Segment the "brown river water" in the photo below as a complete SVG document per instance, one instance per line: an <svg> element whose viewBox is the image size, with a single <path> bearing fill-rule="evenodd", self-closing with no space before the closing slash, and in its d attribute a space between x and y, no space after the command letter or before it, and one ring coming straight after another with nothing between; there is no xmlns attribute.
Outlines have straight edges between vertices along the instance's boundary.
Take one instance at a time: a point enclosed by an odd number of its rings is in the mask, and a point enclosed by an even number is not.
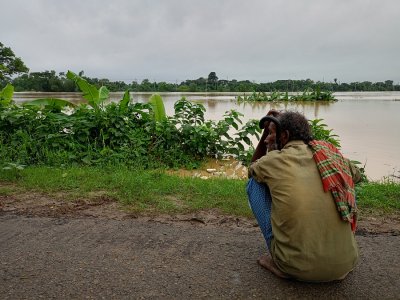
<svg viewBox="0 0 400 300"><path fill-rule="evenodd" d="M302 112L308 119L324 119L324 123L339 136L343 154L350 159L360 161L365 167L367 176L373 180L380 180L386 178L399 179L400 173L400 92L343 92L334 94L338 101L331 103L312 103L308 102L284 103L238 103L236 99L237 93L160 93L163 98L167 114L173 115L173 104L184 95L189 100L204 104L206 110L205 119L216 120L221 119L226 110L234 109L242 113L244 122L250 119L258 119L265 114L272 108L279 110L292 110ZM81 94L77 93L14 93L14 99L17 103L45 97L59 98L77 102L82 102ZM132 102L146 102L152 93L131 93ZM111 93L110 97L111 101L119 101L124 93ZM254 140L254 144L258 141Z"/></svg>

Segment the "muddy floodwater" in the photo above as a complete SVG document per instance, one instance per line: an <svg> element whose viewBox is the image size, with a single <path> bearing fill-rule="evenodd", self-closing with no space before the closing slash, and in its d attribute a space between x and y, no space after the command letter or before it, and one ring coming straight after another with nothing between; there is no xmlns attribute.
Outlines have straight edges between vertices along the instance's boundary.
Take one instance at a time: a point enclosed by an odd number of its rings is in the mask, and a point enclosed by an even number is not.
<svg viewBox="0 0 400 300"><path fill-rule="evenodd" d="M202 103L206 109L206 119L217 120L222 118L225 111L234 109L242 113L244 122L250 119L258 119L265 114L272 108L279 110L292 110L302 112L308 119L324 119L324 123L339 136L343 154L349 158L361 162L365 167L367 175L371 180L380 180L386 177L395 179L400 177L400 92L344 92L334 94L338 101L330 103L264 103L240 103L236 102L237 93L160 93L163 98L168 116L173 114L173 104L183 96L192 101ZM49 97L60 98L81 103L82 99L79 93L15 93L14 98L16 102L24 102L38 98ZM131 93L132 102L146 102L152 93ZM111 101L119 101L122 97L123 93L111 93Z"/></svg>

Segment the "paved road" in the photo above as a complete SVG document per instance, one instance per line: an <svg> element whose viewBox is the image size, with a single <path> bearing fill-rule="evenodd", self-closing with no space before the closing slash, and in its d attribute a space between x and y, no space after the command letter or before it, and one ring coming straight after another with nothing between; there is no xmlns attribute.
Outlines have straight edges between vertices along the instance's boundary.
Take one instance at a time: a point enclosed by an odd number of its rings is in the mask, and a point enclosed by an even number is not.
<svg viewBox="0 0 400 300"><path fill-rule="evenodd" d="M72 299L110 299L171 298L186 299L190 298L235 299L259 298L270 299L306 298L393 299L400 299L400 236L381 235L357 236L361 254L360 264L344 281L324 284L311 284L278 279L257 265L256 258L264 252L263 242L258 231L246 231L240 228L229 228L178 223L165 224L137 219L111 220L96 218L66 218L26 217L2 212L0 216L0 299L7 299Z"/></svg>

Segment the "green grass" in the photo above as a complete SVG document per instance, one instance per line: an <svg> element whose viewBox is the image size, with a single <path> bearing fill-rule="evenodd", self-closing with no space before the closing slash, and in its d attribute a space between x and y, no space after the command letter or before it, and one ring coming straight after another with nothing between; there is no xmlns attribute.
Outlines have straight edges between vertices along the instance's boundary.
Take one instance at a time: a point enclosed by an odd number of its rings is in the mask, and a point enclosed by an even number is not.
<svg viewBox="0 0 400 300"><path fill-rule="evenodd" d="M15 192L15 190L10 187L4 186L5 187L0 187L0 196L9 196L14 194Z"/></svg>
<svg viewBox="0 0 400 300"><path fill-rule="evenodd" d="M86 167L60 169L44 167L29 167L16 173L3 170L0 174L0 195L8 195L21 192L21 189L51 194L64 195L63 198L72 200L86 198L90 199L100 194L116 200L125 205L126 209L146 213L181 213L212 209L217 209L222 213L237 216L253 216L248 206L245 190L246 180L218 179L183 178L166 174L163 170L156 170L149 171L141 170L129 170L125 168L116 167L105 169ZM358 206L361 210L382 213L400 213L400 184L391 182L370 182L357 186L357 200ZM14 187L10 188L7 182L11 182Z"/></svg>
<svg viewBox="0 0 400 300"><path fill-rule="evenodd" d="M381 182L371 182L362 184L356 188L357 198L357 203L361 208L372 209L377 209L382 211L389 212L400 211L400 184L392 181L385 181Z"/></svg>
<svg viewBox="0 0 400 300"><path fill-rule="evenodd" d="M218 209L223 213L231 215L251 216L251 212L248 206L245 191L245 181L224 179L203 180L199 178L185 178L169 175L161 170L150 171L136 170L130 170L121 168L105 169L99 169L86 167L61 169L42 167L30 167L21 171L16 178L13 173L1 172L0 177L0 182L11 181L26 189L49 193L65 193L67 199L90 198L93 192L99 192L124 204L131 210L148 213L155 212L169 213L180 212L189 212L207 209Z"/></svg>

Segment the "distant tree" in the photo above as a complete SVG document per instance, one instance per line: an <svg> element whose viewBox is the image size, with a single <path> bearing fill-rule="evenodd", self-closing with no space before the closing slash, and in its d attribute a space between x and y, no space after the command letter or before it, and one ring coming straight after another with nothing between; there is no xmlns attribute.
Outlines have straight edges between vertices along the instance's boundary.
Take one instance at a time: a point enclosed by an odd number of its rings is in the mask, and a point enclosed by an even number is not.
<svg viewBox="0 0 400 300"><path fill-rule="evenodd" d="M65 74L60 73L59 77L54 70L50 71L38 72L33 72L28 74L24 74L16 78L12 82L15 88L15 91L31 91L54 92L66 92L75 91L75 83L65 77Z"/></svg>
<svg viewBox="0 0 400 300"><path fill-rule="evenodd" d="M186 85L181 85L178 87L178 91L181 92L188 92L190 91L190 87Z"/></svg>
<svg viewBox="0 0 400 300"><path fill-rule="evenodd" d="M137 81L132 81L132 83L130 85L130 91L134 92L138 92L140 90L139 87L139 83L138 85Z"/></svg>
<svg viewBox="0 0 400 300"><path fill-rule="evenodd" d="M210 90L211 89L212 89L216 90L217 88L218 80L218 76L217 78L216 72L210 72L210 74L208 76L208 81L207 79Z"/></svg>
<svg viewBox="0 0 400 300"><path fill-rule="evenodd" d="M189 92L197 92L198 90L197 91L197 86L196 84L192 82L192 83L189 84L188 89L189 87Z"/></svg>
<svg viewBox="0 0 400 300"><path fill-rule="evenodd" d="M25 65L21 59L21 58L15 56L15 55L11 48L7 47L5 47L0 41L0 80L10 80L11 76L22 73L27 73L29 70Z"/></svg>
<svg viewBox="0 0 400 300"><path fill-rule="evenodd" d="M162 92L171 92L175 90L175 86L173 84L165 82L160 82L158 83L157 84L157 91Z"/></svg>
<svg viewBox="0 0 400 300"><path fill-rule="evenodd" d="M386 89L387 90L393 90L393 81L391 80L387 80L385 81Z"/></svg>
<svg viewBox="0 0 400 300"><path fill-rule="evenodd" d="M139 89L143 92L147 92L154 91L153 85L150 83L149 79L144 79L141 83Z"/></svg>

